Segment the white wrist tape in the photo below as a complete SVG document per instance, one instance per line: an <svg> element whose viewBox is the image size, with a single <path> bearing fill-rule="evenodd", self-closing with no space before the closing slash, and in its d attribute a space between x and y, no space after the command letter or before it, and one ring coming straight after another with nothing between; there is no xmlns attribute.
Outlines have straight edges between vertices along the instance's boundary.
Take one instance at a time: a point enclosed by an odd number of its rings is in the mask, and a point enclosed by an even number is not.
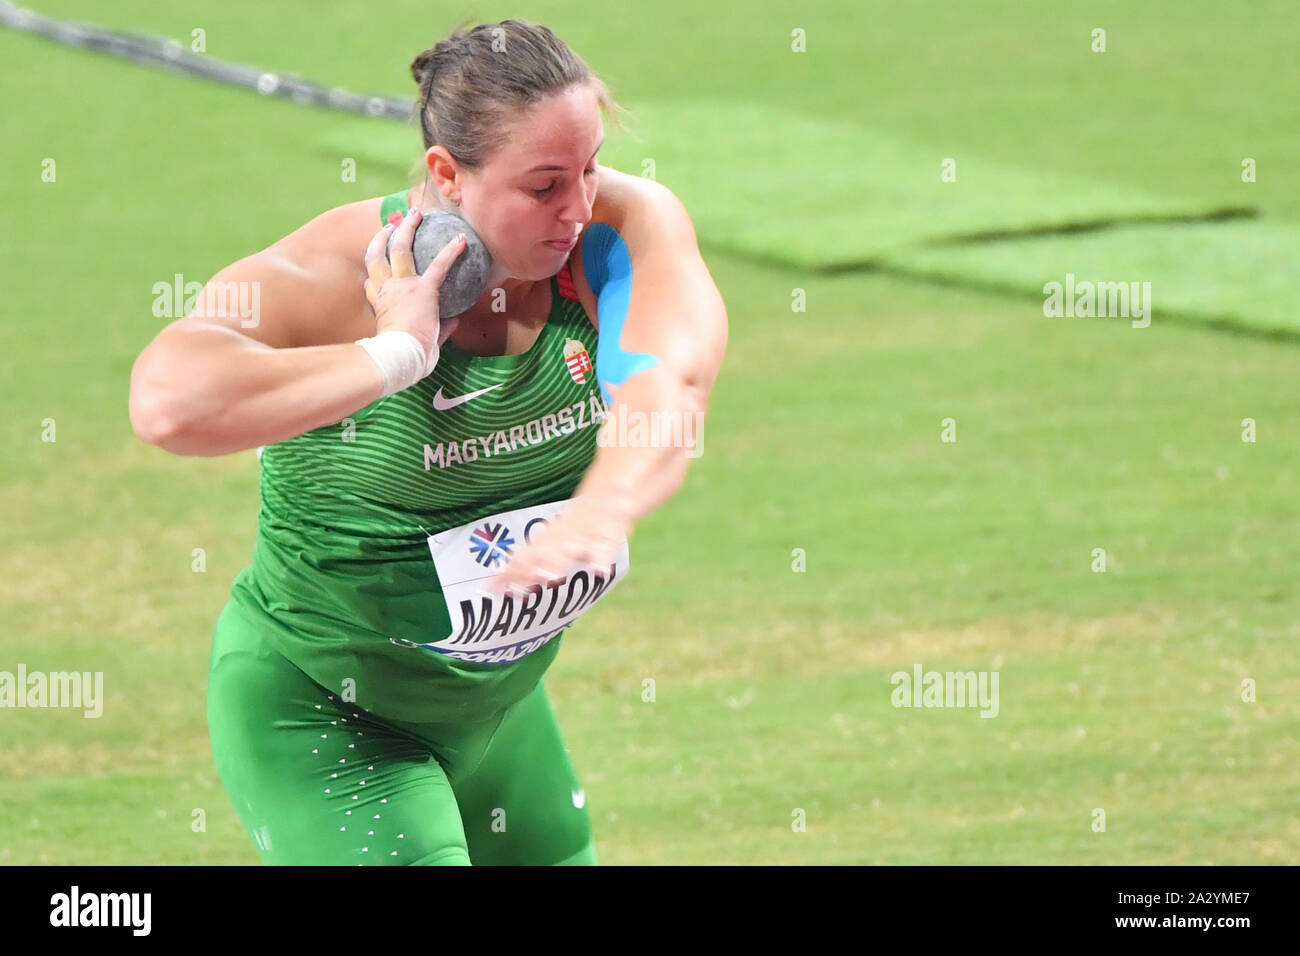
<svg viewBox="0 0 1300 956"><path fill-rule="evenodd" d="M365 350L380 369L383 380L383 396L388 396L413 385L432 372L437 360L437 353L428 355L420 341L411 334L400 330L387 330L376 336L357 340L357 344Z"/></svg>

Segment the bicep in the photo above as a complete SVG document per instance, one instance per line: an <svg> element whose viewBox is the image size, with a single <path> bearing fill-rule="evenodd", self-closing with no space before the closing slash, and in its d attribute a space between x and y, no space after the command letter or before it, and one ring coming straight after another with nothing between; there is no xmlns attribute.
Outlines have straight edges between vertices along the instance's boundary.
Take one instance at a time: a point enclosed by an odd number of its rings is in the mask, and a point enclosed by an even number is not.
<svg viewBox="0 0 1300 956"><path fill-rule="evenodd" d="M337 255L302 256L274 246L224 267L203 285L187 315L168 328L182 332L200 328L220 328L273 348L290 348L334 343L340 332L340 317L355 314L365 306L363 276Z"/></svg>
<svg viewBox="0 0 1300 956"><path fill-rule="evenodd" d="M599 240L584 248L584 263L591 288L597 298L600 324L596 372L603 388L619 386L636 375L660 379L664 387L684 387L691 403L703 409L721 365L727 338L726 308L698 249L694 231L683 205L665 188L661 186L627 215L619 232L606 225L585 241Z"/></svg>

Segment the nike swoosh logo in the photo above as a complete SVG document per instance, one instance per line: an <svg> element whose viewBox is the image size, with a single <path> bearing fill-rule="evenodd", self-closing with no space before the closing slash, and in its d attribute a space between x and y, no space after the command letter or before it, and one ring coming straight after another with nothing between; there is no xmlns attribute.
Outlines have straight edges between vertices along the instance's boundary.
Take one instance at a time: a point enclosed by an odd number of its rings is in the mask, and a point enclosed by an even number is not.
<svg viewBox="0 0 1300 956"><path fill-rule="evenodd" d="M432 400L433 409L440 411L445 411L451 409L493 390L500 387L503 382L453 398L445 398L440 386Z"/></svg>
<svg viewBox="0 0 1300 956"><path fill-rule="evenodd" d="M585 803L585 790L580 789L576 791L571 791L573 804L577 808L582 808Z"/></svg>

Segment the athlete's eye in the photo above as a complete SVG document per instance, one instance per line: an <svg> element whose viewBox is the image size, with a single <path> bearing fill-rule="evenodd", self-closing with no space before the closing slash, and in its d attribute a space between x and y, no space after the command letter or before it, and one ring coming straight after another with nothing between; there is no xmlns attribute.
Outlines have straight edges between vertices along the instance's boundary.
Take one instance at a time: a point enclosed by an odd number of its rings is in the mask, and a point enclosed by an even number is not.
<svg viewBox="0 0 1300 956"><path fill-rule="evenodd" d="M553 181L548 187L541 189L530 189L529 191L539 198L543 198L550 194L554 189L558 181ZM596 173L597 169L595 167L585 170L585 175L591 175Z"/></svg>

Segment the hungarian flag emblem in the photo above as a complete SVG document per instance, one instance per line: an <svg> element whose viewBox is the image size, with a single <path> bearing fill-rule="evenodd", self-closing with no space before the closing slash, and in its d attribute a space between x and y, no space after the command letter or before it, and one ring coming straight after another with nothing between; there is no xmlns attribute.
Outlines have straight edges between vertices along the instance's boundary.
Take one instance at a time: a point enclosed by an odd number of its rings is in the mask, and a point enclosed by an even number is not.
<svg viewBox="0 0 1300 956"><path fill-rule="evenodd" d="M593 365L584 344L580 341L572 338L567 338L564 347L564 355L567 368L574 382L578 384L586 384L588 373L594 373Z"/></svg>

